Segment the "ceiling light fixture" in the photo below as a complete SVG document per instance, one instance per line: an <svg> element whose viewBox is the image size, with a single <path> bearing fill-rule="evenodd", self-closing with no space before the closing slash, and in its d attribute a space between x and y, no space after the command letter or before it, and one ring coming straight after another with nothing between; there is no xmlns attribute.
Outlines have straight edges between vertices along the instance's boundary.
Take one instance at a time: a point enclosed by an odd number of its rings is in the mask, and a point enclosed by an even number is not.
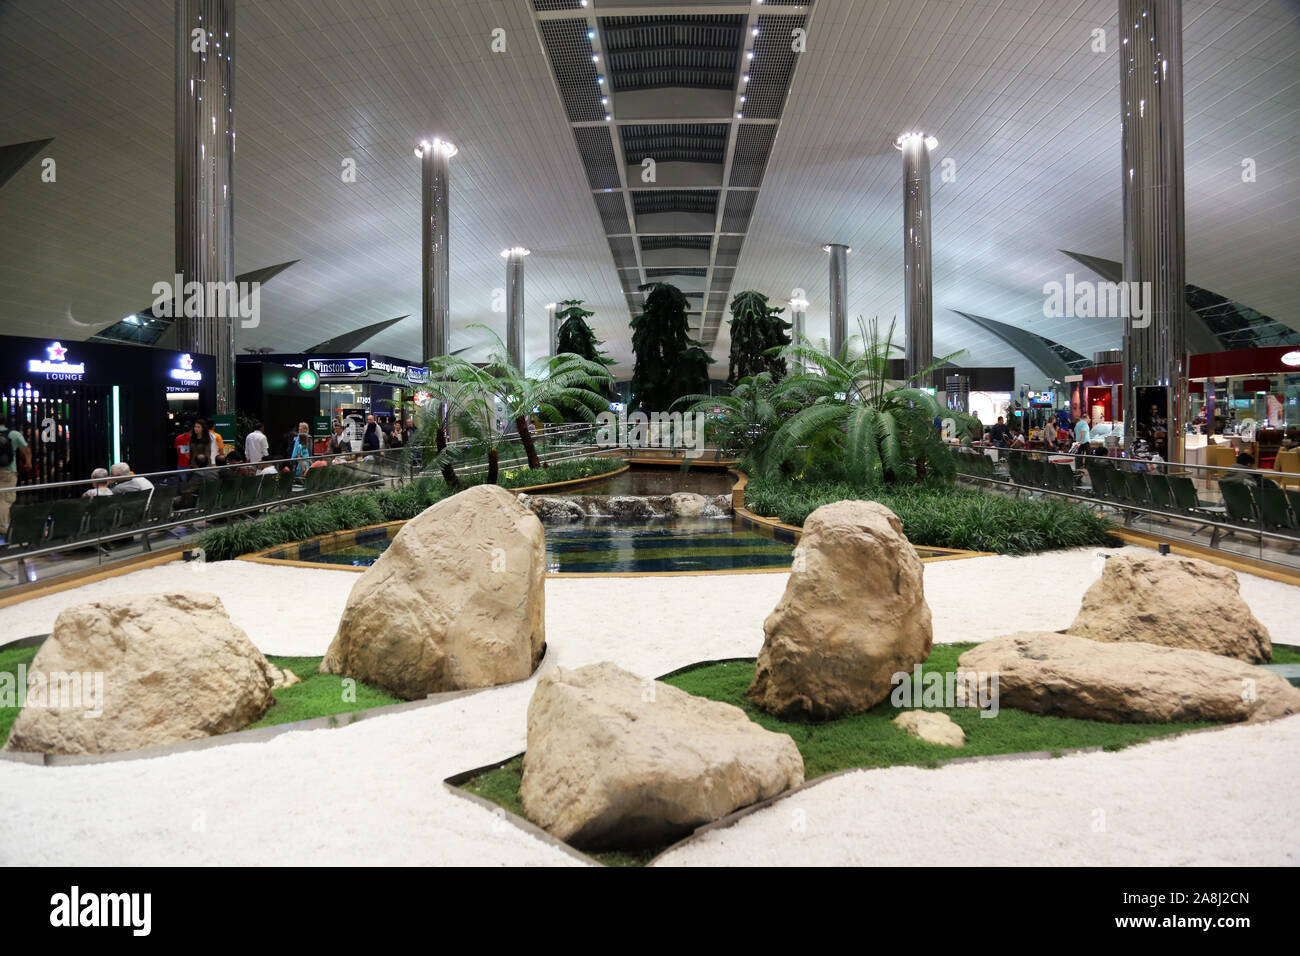
<svg viewBox="0 0 1300 956"><path fill-rule="evenodd" d="M422 156L425 151L432 151L441 153L449 159L458 153L458 149L452 142L439 139L432 140L423 140L415 147L414 154L418 157Z"/></svg>
<svg viewBox="0 0 1300 956"><path fill-rule="evenodd" d="M920 131L912 131L898 136L894 144L897 149L902 149L907 141L912 140L919 140L923 141L927 148L932 150L938 146L938 140L934 136L926 134Z"/></svg>

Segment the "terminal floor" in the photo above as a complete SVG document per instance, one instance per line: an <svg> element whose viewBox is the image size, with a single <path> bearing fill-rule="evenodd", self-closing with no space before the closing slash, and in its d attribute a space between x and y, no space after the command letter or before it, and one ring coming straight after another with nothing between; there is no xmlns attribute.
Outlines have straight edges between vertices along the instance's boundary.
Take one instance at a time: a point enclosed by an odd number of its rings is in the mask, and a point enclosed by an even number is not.
<svg viewBox="0 0 1300 956"><path fill-rule="evenodd" d="M9 864L498 864L574 865L576 860L442 787L444 777L523 750L532 680L334 730L283 734L266 743L234 745L158 758L79 767L48 767L0 763L0 863ZM929 770L902 768L861 772L829 780L668 856L665 864L842 863L963 864L1300 864L1300 716L1266 725L1229 728L1107 753L1040 761L993 761ZM547 579L547 666L573 667L609 659L641 675L657 675L701 659L756 655L762 643L762 620L781 596L786 573L668 578ZM104 594L181 588L219 593L234 619L264 651L289 655L322 654L351 588L360 578L353 572L225 563L163 565L0 609L0 633L6 640L47 632L60 608ZM987 557L925 565L926 590L938 642L977 641L1019 630L1066 628L1104 561L1096 548L1019 558ZM1300 589L1242 573L1242 594L1279 643L1300 644ZM803 810L801 830L791 826L793 810Z"/></svg>

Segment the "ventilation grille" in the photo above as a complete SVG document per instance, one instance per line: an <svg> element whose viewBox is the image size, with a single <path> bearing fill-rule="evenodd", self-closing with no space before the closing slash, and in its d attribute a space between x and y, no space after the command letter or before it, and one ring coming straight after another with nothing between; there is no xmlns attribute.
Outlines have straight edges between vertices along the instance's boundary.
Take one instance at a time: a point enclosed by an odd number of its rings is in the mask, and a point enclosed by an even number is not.
<svg viewBox="0 0 1300 956"><path fill-rule="evenodd" d="M643 190L631 192L634 212L638 216L656 213L699 213L715 215L717 208L718 192L711 190Z"/></svg>
<svg viewBox="0 0 1300 956"><path fill-rule="evenodd" d="M683 161L720 164L724 161L729 127L725 124L667 124L639 125L620 126L625 159L629 165L638 165L647 157L659 162Z"/></svg>
<svg viewBox="0 0 1300 956"><path fill-rule="evenodd" d="M729 185L735 187L758 187L761 182L776 130L776 124L756 124L742 123L737 132L737 138L733 156Z"/></svg>
<svg viewBox="0 0 1300 956"><path fill-rule="evenodd" d="M596 205L606 233L610 234L631 232L626 212L626 206L622 192L594 193Z"/></svg>
<svg viewBox="0 0 1300 956"><path fill-rule="evenodd" d="M616 267L620 269L633 269L638 265L634 240L629 237L615 237L609 239L609 243Z"/></svg>
<svg viewBox="0 0 1300 956"><path fill-rule="evenodd" d="M540 12L555 11L564 11L581 9L581 0L533 0L533 9ZM779 2L779 0L769 0L769 2Z"/></svg>
<svg viewBox="0 0 1300 956"><path fill-rule="evenodd" d="M600 102L603 95L597 81L598 74L592 59L593 51L587 35L586 21L579 18L541 20L539 26L541 37L554 72L559 92L570 122L604 120L605 108Z"/></svg>
<svg viewBox="0 0 1300 956"><path fill-rule="evenodd" d="M692 235L688 236L645 236L640 238L642 251L676 248L681 249L710 250L713 237L709 235Z"/></svg>
<svg viewBox="0 0 1300 956"><path fill-rule="evenodd" d="M704 268L681 268L647 268L645 272L647 280L660 279L666 279L672 277L694 277L703 278L707 276L708 270Z"/></svg>
<svg viewBox="0 0 1300 956"><path fill-rule="evenodd" d="M746 100L743 110L747 118L779 119L787 93L797 54L792 49L794 38L792 31L805 25L807 17L800 15L767 15L757 18L759 33L754 42L754 59L748 65L749 82L745 90Z"/></svg>
<svg viewBox="0 0 1300 956"><path fill-rule="evenodd" d="M602 36L610 64L610 78L615 90L620 91L674 87L729 89L734 87L744 21L740 15L605 17L601 19Z"/></svg>
<svg viewBox="0 0 1300 956"><path fill-rule="evenodd" d="M610 131L607 127L576 127L574 131L575 140L592 189L612 189L620 187L621 183Z"/></svg>
<svg viewBox="0 0 1300 956"><path fill-rule="evenodd" d="M715 262L717 266L736 267L740 252L744 237L736 236L721 236L718 240Z"/></svg>
<svg viewBox="0 0 1300 956"><path fill-rule="evenodd" d="M729 191L722 221L722 232L743 233L747 231L757 195L757 191Z"/></svg>

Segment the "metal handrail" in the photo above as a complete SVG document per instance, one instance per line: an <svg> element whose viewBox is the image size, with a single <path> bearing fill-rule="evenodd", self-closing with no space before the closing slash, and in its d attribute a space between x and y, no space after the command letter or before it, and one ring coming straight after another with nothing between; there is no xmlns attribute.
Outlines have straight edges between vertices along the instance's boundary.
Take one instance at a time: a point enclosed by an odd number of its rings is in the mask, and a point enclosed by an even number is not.
<svg viewBox="0 0 1300 956"><path fill-rule="evenodd" d="M1195 522L1202 526L1234 531L1246 531L1251 534L1288 541L1300 541L1300 535L1282 533L1264 528L1261 522L1259 527L1237 523L1222 522L1213 520L1210 512L1191 514L1185 511L1174 511L1148 507L1135 503L1122 502L1093 495L1071 493L1052 488L1019 484L1009 477L966 474L959 471L959 476L964 479L987 482L991 484L1059 496L1096 505L1109 505L1121 511L1138 513ZM1012 450L1021 452L1025 449L996 449L1000 451ZM1073 456L1097 459L1102 456ZM1191 466L1213 468L1216 466ZM1122 459L1132 461L1136 459ZM1247 469L1233 469L1242 471Z"/></svg>

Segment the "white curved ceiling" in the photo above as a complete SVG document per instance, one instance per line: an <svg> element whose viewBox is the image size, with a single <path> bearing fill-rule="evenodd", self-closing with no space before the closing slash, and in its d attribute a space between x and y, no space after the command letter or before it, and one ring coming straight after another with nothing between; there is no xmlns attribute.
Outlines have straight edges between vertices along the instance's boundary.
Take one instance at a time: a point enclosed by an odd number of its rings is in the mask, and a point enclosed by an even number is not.
<svg viewBox="0 0 1300 956"><path fill-rule="evenodd" d="M236 24L236 269L240 272L299 258L263 289L261 327L240 331L237 346L294 350L405 312L413 315L366 344L377 351L412 357L419 351L419 169L411 145L424 136L448 137L461 147L452 167L451 243L453 348L479 344L473 322L504 329L492 295L504 285L503 247L527 245L528 354L542 354L548 301L580 296L597 312L597 330L625 372L631 361L626 303L566 118L535 32L529 0L238 0ZM849 316L901 315L901 162L890 141L902 130L921 127L937 136L933 197L935 351L965 351L960 364L1017 366L1020 381L1042 377L1003 341L950 311L956 308L1031 329L1085 354L1118 345L1118 320L1044 319L1042 284L1086 271L1058 249L1121 259L1118 93L1115 0L817 0L732 289L758 288L779 301L806 289L810 334L825 335L826 240L850 243ZM54 142L0 189L0 332L80 339L151 302L151 284L172 274L172 12L160 0L10 0L0 6L0 145L54 136ZM1300 10L1288 0L1185 0L1187 279L1300 328L1293 250L1300 244L1298 125ZM57 160L57 183L40 182L40 161ZM341 182L343 158L357 160L357 182ZM1095 28L1106 30L1108 53L1089 50ZM1241 182L1241 160L1255 159L1258 181ZM506 52L491 52L494 28L505 30ZM943 182L941 162L954 159L956 180ZM713 353L725 365L725 324Z"/></svg>

